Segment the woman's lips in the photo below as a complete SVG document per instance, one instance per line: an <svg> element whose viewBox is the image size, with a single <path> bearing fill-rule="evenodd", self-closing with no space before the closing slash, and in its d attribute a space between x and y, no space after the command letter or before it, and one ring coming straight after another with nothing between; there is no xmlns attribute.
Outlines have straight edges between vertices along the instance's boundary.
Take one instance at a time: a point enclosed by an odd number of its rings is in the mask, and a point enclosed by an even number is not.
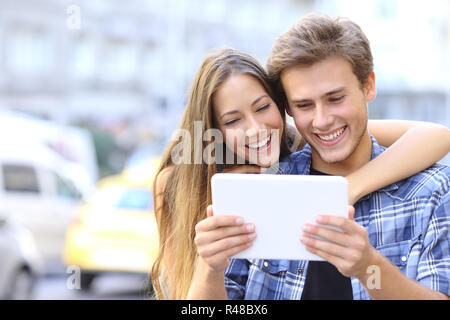
<svg viewBox="0 0 450 320"><path fill-rule="evenodd" d="M270 134L270 136L263 140L258 143L248 144L244 146L251 151L261 152L269 148L271 144L271 141L272 137Z"/></svg>

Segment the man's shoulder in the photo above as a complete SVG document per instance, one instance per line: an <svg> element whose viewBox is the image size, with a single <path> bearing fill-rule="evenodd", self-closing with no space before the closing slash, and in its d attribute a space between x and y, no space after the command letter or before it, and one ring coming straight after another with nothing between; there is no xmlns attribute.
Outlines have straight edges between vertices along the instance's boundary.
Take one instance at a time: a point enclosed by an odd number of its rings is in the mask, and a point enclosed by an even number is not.
<svg viewBox="0 0 450 320"><path fill-rule="evenodd" d="M282 158L280 162L294 162L298 161L299 158L306 155L306 150L304 149L297 151L290 154L289 155Z"/></svg>
<svg viewBox="0 0 450 320"><path fill-rule="evenodd" d="M307 145L302 149L292 153L280 159L279 165L283 174L305 174L305 173L309 167L311 159L311 148Z"/></svg>
<svg viewBox="0 0 450 320"><path fill-rule="evenodd" d="M442 164L436 164L412 176L397 183L398 188L395 192L395 196L400 198L407 199L415 198L430 197L433 195L442 196L449 192L450 184L450 167Z"/></svg>

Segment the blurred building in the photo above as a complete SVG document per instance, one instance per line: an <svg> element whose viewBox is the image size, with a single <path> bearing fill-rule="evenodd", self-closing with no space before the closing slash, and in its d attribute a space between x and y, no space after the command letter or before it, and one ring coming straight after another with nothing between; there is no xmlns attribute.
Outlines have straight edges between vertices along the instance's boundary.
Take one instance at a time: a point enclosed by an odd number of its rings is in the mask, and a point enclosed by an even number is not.
<svg viewBox="0 0 450 320"><path fill-rule="evenodd" d="M133 117L150 112L165 115L175 109L177 113L183 108L187 89L206 52L213 47L229 45L248 51L264 61L270 50L272 41L288 21L294 22L300 16L314 7L314 1L237 1L171 0L131 1L97 0L93 1L23 0L1 0L0 40L2 52L0 87L2 104L62 120L86 114L101 117L127 116ZM79 8L80 28L69 28L68 23L73 16L69 9L74 5Z"/></svg>
<svg viewBox="0 0 450 320"><path fill-rule="evenodd" d="M371 41L374 54L379 95L370 108L370 117L424 120L450 125L450 0L430 0L425 3L417 0L220 0L72 0L0 0L0 105L41 115L62 122L73 122L77 119L93 119L100 124L120 122L126 130L118 130L117 137L125 145L134 145L144 141L167 139L180 118L191 82L206 53L213 47L231 46L254 55L264 65L275 38L303 15L312 11L347 16L359 23Z"/></svg>

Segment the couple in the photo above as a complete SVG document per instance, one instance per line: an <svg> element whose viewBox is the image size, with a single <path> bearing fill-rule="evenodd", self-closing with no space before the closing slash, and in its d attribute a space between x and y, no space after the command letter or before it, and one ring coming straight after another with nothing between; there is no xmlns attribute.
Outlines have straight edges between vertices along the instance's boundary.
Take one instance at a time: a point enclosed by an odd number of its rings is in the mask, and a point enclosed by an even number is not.
<svg viewBox="0 0 450 320"><path fill-rule="evenodd" d="M448 167L432 164L448 153L450 146L449 129L438 125L400 121L368 121L367 103L375 98L376 91L372 57L368 40L356 24L346 19L311 14L304 17L276 40L267 64L267 72L249 55L230 49L224 49L207 56L195 78L180 127L194 134L194 122L201 121L203 133L214 128L222 131L223 141L216 142L233 151L236 157L245 159L247 164L218 166L214 163L188 164L175 164L170 157L178 141L173 141L166 150L154 185L155 211L160 233L160 254L152 269L152 283L159 299L432 299L447 298L450 294L450 237L448 229L450 211L449 172ZM337 232L312 225L305 225L300 241L312 252L324 258L325 262L279 260L229 259L235 254L249 247L258 234L249 220L245 222L235 216L214 216L212 211L210 181L215 172L260 173L262 168L272 165L279 160L281 174L323 174L346 176L349 184L349 219L326 216L316 217L319 224L339 227L344 232ZM375 265L380 272L381 285L374 288L367 285L367 268ZM293 117L297 131L308 144L299 143L286 124L285 111ZM249 161L251 152L262 153L255 162ZM295 205L301 215L301 194ZM315 239L315 235L325 238L328 242ZM269 132L263 140L259 132ZM279 135L271 135L272 130L278 130Z"/></svg>

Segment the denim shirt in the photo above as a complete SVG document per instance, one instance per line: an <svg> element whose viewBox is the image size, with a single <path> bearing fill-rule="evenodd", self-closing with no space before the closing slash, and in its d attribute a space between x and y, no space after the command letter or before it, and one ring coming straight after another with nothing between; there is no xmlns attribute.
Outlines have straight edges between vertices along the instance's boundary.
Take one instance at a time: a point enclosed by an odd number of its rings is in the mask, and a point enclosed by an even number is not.
<svg viewBox="0 0 450 320"><path fill-rule="evenodd" d="M360 199L355 205L355 221L366 228L371 245L394 264L408 277L433 290L450 295L450 197L449 189L450 183L450 168L437 164L411 177L380 189ZM297 260L231 259L230 264L225 271L225 284L229 299L301 299L308 269L308 261ZM311 161L311 148L307 144L304 149L292 154L280 162L278 172L282 174L297 174L308 175ZM370 296L358 279L353 277L351 279L354 300L368 300ZM385 151L372 136L372 159ZM381 277L381 288L384 281ZM301 208L301 199L298 204Z"/></svg>

